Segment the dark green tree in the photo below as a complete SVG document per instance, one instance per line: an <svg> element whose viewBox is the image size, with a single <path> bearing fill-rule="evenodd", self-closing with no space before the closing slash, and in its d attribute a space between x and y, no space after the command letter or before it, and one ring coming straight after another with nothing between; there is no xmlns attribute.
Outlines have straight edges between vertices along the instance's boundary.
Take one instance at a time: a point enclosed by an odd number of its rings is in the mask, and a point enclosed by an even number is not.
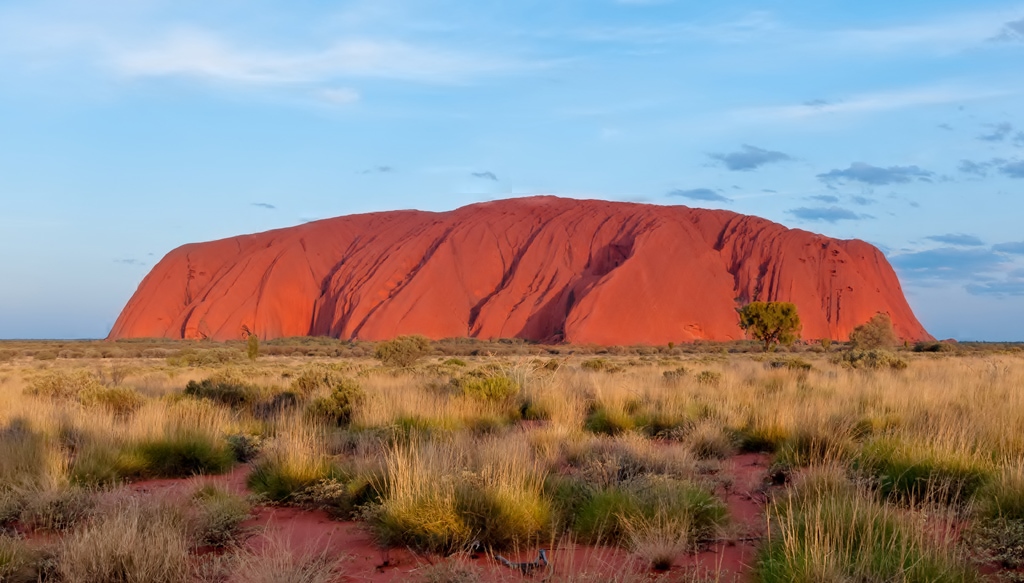
<svg viewBox="0 0 1024 583"><path fill-rule="evenodd" d="M764 348L766 352L770 349L772 344L790 345L799 338L801 327L800 319L795 304L786 302L752 302L739 310L740 318L740 325L752 338L764 342Z"/></svg>

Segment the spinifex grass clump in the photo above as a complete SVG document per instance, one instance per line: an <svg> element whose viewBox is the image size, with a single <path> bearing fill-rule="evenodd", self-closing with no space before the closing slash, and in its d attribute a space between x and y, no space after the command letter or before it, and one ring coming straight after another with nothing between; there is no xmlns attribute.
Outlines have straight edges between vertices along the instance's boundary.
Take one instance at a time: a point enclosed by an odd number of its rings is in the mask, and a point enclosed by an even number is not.
<svg viewBox="0 0 1024 583"><path fill-rule="evenodd" d="M237 372L228 370L199 381L189 381L183 391L186 396L201 399L207 399L217 403L237 408L252 405L261 399L263 390L249 382Z"/></svg>
<svg viewBox="0 0 1024 583"><path fill-rule="evenodd" d="M755 569L758 580L764 583L815 583L833 581L911 581L945 583L976 582L977 576L952 541L934 536L929 530L947 528L942 524L925 525L924 514L911 510L899 510L880 501L876 494L851 484L840 469L811 469L797 486L781 495L770 507L771 533L759 556Z"/></svg>
<svg viewBox="0 0 1024 583"><path fill-rule="evenodd" d="M498 548L527 543L540 537L549 526L551 515L549 504L542 494L544 475L532 463L523 443L511 442L485 446L474 459L466 443L414 442L394 446L386 453L386 477L379 489L382 495L380 505L371 512L371 521L380 540L386 544L404 544L436 552L447 552L466 547L473 539L486 546Z"/></svg>
<svg viewBox="0 0 1024 583"><path fill-rule="evenodd" d="M289 427L285 428L267 444L247 480L248 486L255 492L266 496L271 500L277 502L290 502L295 495L323 480L343 477L340 469L328 456L324 446L326 440L322 428L317 426L309 427L294 422Z"/></svg>
<svg viewBox="0 0 1024 583"><path fill-rule="evenodd" d="M618 484L590 490L576 512L573 530L581 540L593 543L619 543L634 548L665 541L671 530L678 528L675 548L681 549L708 538L727 522L727 508L709 489L689 481L656 475L643 475Z"/></svg>
<svg viewBox="0 0 1024 583"><path fill-rule="evenodd" d="M907 443L888 438L880 438L866 444L855 461L856 466L874 479L880 493L884 496L910 502L933 501L948 504L962 504L970 500L974 494L989 478L991 465L986 463L978 456L966 451L957 452L938 448L926 443Z"/></svg>
<svg viewBox="0 0 1024 583"><path fill-rule="evenodd" d="M188 522L184 514L168 505L160 503L145 503L133 498L121 501L101 514L94 520L61 539L56 552L57 573L60 580L79 583L104 583L113 582L136 583L184 583L189 580L190 566Z"/></svg>
<svg viewBox="0 0 1024 583"><path fill-rule="evenodd" d="M222 488L211 484L206 484L198 488L192 497L195 514L193 518L194 543L203 546L223 547L238 542L241 536L241 523L250 516L251 506L245 498L228 492Z"/></svg>
<svg viewBox="0 0 1024 583"><path fill-rule="evenodd" d="M1024 566L1024 463L1018 462L1006 467L977 492L975 503L975 517L968 536L973 546L978 549L979 554L1009 569L1018 569Z"/></svg>
<svg viewBox="0 0 1024 583"><path fill-rule="evenodd" d="M0 581L7 583L35 583L41 580L41 573L42 563L44 558L41 553L33 549L22 539L0 533Z"/></svg>

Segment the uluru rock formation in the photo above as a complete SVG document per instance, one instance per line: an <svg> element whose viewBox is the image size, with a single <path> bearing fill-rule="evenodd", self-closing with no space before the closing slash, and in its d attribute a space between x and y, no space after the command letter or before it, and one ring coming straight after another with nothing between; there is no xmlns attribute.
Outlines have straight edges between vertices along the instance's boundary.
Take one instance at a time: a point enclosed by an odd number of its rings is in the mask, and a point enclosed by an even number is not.
<svg viewBox="0 0 1024 583"><path fill-rule="evenodd" d="M803 324L803 338L847 340L851 330L881 311L889 314L901 339L930 339L908 306L894 272L879 249L859 240L838 240L726 211L541 196L476 204L448 212L394 211L334 218L262 233L182 246L168 253L144 279L112 328L110 338L142 337L236 339L251 331L263 338L315 335L376 340L417 333L430 337L520 338L549 342L612 344L659 344L697 340L743 339L736 308L749 301L791 301L797 305Z"/></svg>

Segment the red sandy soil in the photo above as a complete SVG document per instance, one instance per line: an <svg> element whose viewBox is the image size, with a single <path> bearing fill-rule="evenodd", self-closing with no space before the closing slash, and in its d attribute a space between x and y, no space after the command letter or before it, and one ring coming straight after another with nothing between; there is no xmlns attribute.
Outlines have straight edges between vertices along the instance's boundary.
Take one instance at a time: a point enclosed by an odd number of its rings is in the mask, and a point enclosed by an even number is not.
<svg viewBox="0 0 1024 583"><path fill-rule="evenodd" d="M381 549L362 523L333 520L324 512L285 507L260 507L244 525L254 533L246 542L247 548L258 552L272 540L281 542L294 552L326 553L342 558L342 568L345 574L339 581L380 583L416 580L422 571L437 563L451 561L479 569L485 581L497 583L532 579L507 568L485 553L471 556L466 554L445 558L417 553L407 548ZM735 527L732 532L739 542L726 541L714 543L699 553L679 557L667 575L670 581L674 574L681 576L694 571L721 575L721 582L750 581L749 573L756 554L757 537L764 533L764 498L761 492L769 458L763 454L744 454L725 460L719 476L732 478L732 485L728 492L720 492L725 498ZM621 548L565 544L547 551L551 568L534 575L533 579L542 580L552 575L586 574L598 577L628 570L644 570L644 564ZM167 496L186 495L204 481L216 483L243 495L248 466L240 466L229 474L183 480L165 479L140 482L127 486L134 493ZM526 549L505 554L513 562L536 560L538 549Z"/></svg>
<svg viewBox="0 0 1024 583"><path fill-rule="evenodd" d="M421 334L435 339L459 337L523 339L584 344L661 344L702 339L722 341L743 338L736 311L737 301L791 301L798 306L805 338L847 339L851 330L881 311L889 314L899 337L909 340L930 339L906 302L895 274L880 250L860 240L838 240L726 211L590 200L583 201L543 196L476 204L445 213L401 211L339 217L274 231L182 246L170 252L147 275L116 321L109 338L145 337L235 339L253 332L263 339L308 335L379 341L403 334Z"/></svg>

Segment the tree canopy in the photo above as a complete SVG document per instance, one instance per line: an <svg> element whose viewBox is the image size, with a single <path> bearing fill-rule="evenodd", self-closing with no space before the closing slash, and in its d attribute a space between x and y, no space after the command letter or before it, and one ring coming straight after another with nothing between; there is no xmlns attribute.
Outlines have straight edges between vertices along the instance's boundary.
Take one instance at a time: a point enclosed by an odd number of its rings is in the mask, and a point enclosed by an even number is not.
<svg viewBox="0 0 1024 583"><path fill-rule="evenodd" d="M772 344L790 345L800 337L801 322L795 304L786 302L751 302L739 310L740 318L740 325L752 338L764 342L765 351L769 350Z"/></svg>

